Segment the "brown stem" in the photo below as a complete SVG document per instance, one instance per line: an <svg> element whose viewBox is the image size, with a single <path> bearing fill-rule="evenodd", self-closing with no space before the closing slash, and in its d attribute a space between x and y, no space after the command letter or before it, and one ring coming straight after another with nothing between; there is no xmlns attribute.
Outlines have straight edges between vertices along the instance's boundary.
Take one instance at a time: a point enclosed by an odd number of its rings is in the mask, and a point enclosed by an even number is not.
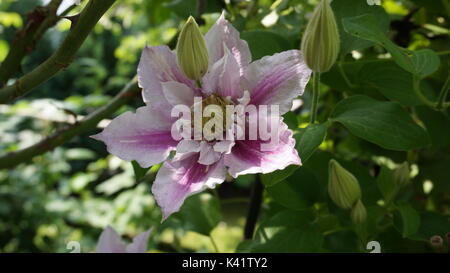
<svg viewBox="0 0 450 273"><path fill-rule="evenodd" d="M57 11L62 1L63 0L53 0L46 6L37 8L27 15L27 20L24 27L16 33L9 50L8 54L4 60L0 65L0 87L6 84L9 79L16 73L19 72L22 59L33 50L35 46L45 32L50 28L55 25L58 20Z"/></svg>
<svg viewBox="0 0 450 273"><path fill-rule="evenodd" d="M86 133L95 129L98 123L102 120L110 116L123 105L127 103L138 94L140 89L138 87L135 79L123 88L121 92L114 97L110 102L89 115L79 122L64 127L58 130L54 133L41 141L27 148L0 156L0 169L5 168L12 168L21 163L30 160L34 157L42 154L66 142L75 136Z"/></svg>

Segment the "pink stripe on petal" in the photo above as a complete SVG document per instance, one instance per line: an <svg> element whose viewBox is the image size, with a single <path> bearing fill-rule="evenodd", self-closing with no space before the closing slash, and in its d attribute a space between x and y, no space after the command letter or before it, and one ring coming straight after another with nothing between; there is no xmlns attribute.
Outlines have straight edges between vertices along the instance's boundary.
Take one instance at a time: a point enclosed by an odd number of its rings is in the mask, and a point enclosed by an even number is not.
<svg viewBox="0 0 450 273"><path fill-rule="evenodd" d="M225 178L225 169L222 161L217 162L212 165L207 166L198 163L199 155L198 153L178 161L174 160L166 161L159 171L152 187L152 192L158 204L161 208L163 213L163 220L164 220L173 213L178 211L186 198L191 195L199 192L207 188L214 188L216 184L222 183Z"/></svg>
<svg viewBox="0 0 450 273"><path fill-rule="evenodd" d="M250 64L247 68L244 75L245 81L243 81L244 90L249 90L251 99L250 104L259 105L280 105L280 114L283 114L290 110L292 104L292 100L298 96L303 94L305 87L309 80L311 71L304 62L300 51L296 50L291 50L265 57Z"/></svg>
<svg viewBox="0 0 450 273"><path fill-rule="evenodd" d="M136 113L126 112L116 118L100 133L91 137L103 141L107 146L108 152L115 155L124 160L130 161L135 160L143 167L147 167L161 162L166 159L169 154L176 146L178 142L173 139L170 131L172 123L166 120L163 114L149 106L145 106L137 109Z"/></svg>
<svg viewBox="0 0 450 273"><path fill-rule="evenodd" d="M295 148L295 140L292 136L292 131L287 128L287 125L280 120L279 133L279 141L273 149L268 151L263 150L261 146L263 144L268 144L270 141L254 140L237 140L231 151L232 153L224 155L224 163L228 168L230 175L234 177L245 174L262 173L269 173L278 170L283 169L292 164L301 165L301 161Z"/></svg>

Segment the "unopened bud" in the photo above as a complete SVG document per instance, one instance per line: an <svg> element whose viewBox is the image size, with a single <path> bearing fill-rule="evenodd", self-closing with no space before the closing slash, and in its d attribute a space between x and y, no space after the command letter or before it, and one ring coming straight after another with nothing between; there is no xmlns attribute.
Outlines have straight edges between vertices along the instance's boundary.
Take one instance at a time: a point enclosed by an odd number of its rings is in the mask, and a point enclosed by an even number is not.
<svg viewBox="0 0 450 273"><path fill-rule="evenodd" d="M328 188L329 194L334 203L340 207L346 209L352 208L355 203L361 198L361 190L358 182L356 178L350 172L345 169L336 161L333 158L329 163L329 179Z"/></svg>
<svg viewBox="0 0 450 273"><path fill-rule="evenodd" d="M443 245L443 239L442 237L438 235L435 235L430 238L430 244L435 248L441 248Z"/></svg>
<svg viewBox="0 0 450 273"><path fill-rule="evenodd" d="M399 188L403 187L409 183L410 181L410 170L409 165L407 162L403 162L397 169L395 169L393 174L394 182Z"/></svg>
<svg viewBox="0 0 450 273"><path fill-rule="evenodd" d="M367 217L367 214L366 209L361 200L358 200L352 209L351 214L351 218L353 222L354 223L359 225L364 223Z"/></svg>
<svg viewBox="0 0 450 273"><path fill-rule="evenodd" d="M193 80L199 80L207 72L208 68L208 53L205 41L197 23L194 18L190 16L181 31L178 39L176 51L177 51L177 58L179 66L187 77Z"/></svg>
<svg viewBox="0 0 450 273"><path fill-rule="evenodd" d="M321 1L316 8L311 19L308 24L302 39L301 48L305 61L309 68L315 72L326 72L331 68L337 59L340 48L340 42L339 33L333 11L330 5L330 0L321 0Z"/></svg>

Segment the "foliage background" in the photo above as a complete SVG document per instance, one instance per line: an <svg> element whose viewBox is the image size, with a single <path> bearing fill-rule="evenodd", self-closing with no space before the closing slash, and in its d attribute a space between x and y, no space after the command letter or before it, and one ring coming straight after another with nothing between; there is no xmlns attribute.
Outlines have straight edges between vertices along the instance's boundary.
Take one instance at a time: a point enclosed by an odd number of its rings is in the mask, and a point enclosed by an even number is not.
<svg viewBox="0 0 450 273"><path fill-rule="evenodd" d="M80 135L53 150L10 169L0 170L0 252L68 252L65 245L70 241L79 241L83 252L93 251L99 234L106 225L113 225L127 240L150 227L155 227L149 245L150 252L201 252L210 251L233 252L366 252L365 243L368 239L380 241L383 252L420 252L437 251L429 246L429 238L434 235L445 237L450 230L450 120L447 111L436 111L425 105L412 91L413 77L396 64L384 48L379 45L359 39L345 32L340 25L343 54L332 70L322 76L319 116L320 125L305 128L308 124L311 92L309 85L299 107L284 118L296 133L297 141L311 150L300 149L304 167L262 177L265 187L258 225L254 240L243 241L243 232L254 175L243 176L232 182L221 185L217 190L203 193L190 198L180 212L161 224L161 214L150 192L150 187L159 166L153 167L143 175L136 175L132 165L107 153L103 144L90 138L88 134ZM24 148L38 141L63 125L75 115L86 115L108 102L135 74L140 52L145 45L175 44L177 32L187 15L198 15L197 0L123 0L117 2L102 19L78 52L74 61L68 68L11 105L0 105L0 150L4 153ZM333 6L338 22L343 18L369 13L374 13L380 26L397 45L413 50L428 48L436 51L440 59L440 68L421 82L422 88L429 99L435 100L448 74L449 66L450 4L445 0L383 0L381 7L369 6L364 0L334 0ZM317 0L299 0L217 1L208 1L202 16L205 33L225 8L230 20L250 46L254 60L273 53L299 47L302 32ZM379 101L393 101L426 130L427 143L402 150L385 148L328 119L338 102L349 96L359 94L369 96ZM368 211L368 226L364 237L351 222L349 212L337 208L330 200L326 192L328 160L335 158L358 178L363 191L363 199ZM26 14L42 3L34 0L1 0L0 5L0 62L5 58L15 34L26 22ZM21 71L15 77L30 71L54 52L70 28L69 20L60 20L56 26L47 32L34 51L23 60ZM404 161L410 161L412 182L400 192L392 205L385 203L382 184L397 165ZM141 100L137 99L115 114L141 106ZM393 114L389 119L394 125L402 120ZM396 146L396 138L384 140ZM83 8L78 7L70 12L75 14Z"/></svg>

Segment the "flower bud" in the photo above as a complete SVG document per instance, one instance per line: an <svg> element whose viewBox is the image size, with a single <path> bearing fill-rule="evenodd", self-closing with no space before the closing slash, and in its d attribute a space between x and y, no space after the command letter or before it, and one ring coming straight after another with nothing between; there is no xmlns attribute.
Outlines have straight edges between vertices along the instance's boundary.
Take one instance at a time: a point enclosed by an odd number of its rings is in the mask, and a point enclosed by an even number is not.
<svg viewBox="0 0 450 273"><path fill-rule="evenodd" d="M316 8L311 19L308 24L302 39L301 48L305 61L309 68L315 72L326 72L332 67L336 60L340 49L340 42L339 33L333 11L330 5L330 0L321 0L321 1Z"/></svg>
<svg viewBox="0 0 450 273"><path fill-rule="evenodd" d="M435 235L430 238L430 244L435 248L441 248L443 245L443 239L442 237L438 235Z"/></svg>
<svg viewBox="0 0 450 273"><path fill-rule="evenodd" d="M399 187L397 188L402 188L402 187L407 185L410 181L410 170L409 165L407 162L403 162L398 168L394 170L393 175L394 183Z"/></svg>
<svg viewBox="0 0 450 273"><path fill-rule="evenodd" d="M351 214L351 218L353 222L354 223L359 225L364 223L367 217L367 214L366 209L361 200L358 200L357 202L352 209Z"/></svg>
<svg viewBox="0 0 450 273"><path fill-rule="evenodd" d="M207 72L208 68L208 59L209 59L205 41L203 36L200 31L199 27L194 18L190 16L185 24L182 29L178 39L176 51L177 51L177 58L179 66L187 77L193 80L199 80Z"/></svg>
<svg viewBox="0 0 450 273"><path fill-rule="evenodd" d="M357 180L350 172L345 169L336 161L333 158L329 163L329 179L328 188L329 194L334 203L340 207L344 209L348 209L352 208L355 203L361 198L361 192L359 184Z"/></svg>

